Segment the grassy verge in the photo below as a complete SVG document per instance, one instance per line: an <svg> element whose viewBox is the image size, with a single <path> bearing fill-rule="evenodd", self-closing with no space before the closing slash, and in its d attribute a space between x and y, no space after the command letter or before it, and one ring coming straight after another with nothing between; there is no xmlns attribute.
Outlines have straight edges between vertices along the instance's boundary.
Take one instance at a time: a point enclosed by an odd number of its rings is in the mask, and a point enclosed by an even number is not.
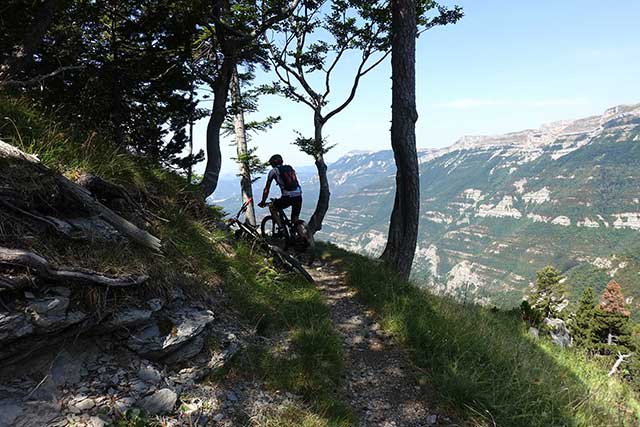
<svg viewBox="0 0 640 427"><path fill-rule="evenodd" d="M307 282L295 274L283 275L274 270L269 262L246 247L240 246L228 272L225 286L236 307L256 328L259 334L270 338L266 344L252 347L238 362L235 371L244 375L257 376L273 389L289 391L301 396L309 404L310 410L299 408L280 408L265 425L271 426L290 425L288 420L296 419L296 424L312 427L331 426L351 426L352 421L350 412L337 395L342 371L342 351L340 341L332 327L328 309L314 285Z"/></svg>
<svg viewBox="0 0 640 427"><path fill-rule="evenodd" d="M474 426L637 426L640 420L640 405L627 385L606 376L606 371L587 361L579 354L571 350L561 350L544 340L536 341L528 337L525 327L514 312L494 311L476 306L464 306L449 299L434 296L400 279L392 272L373 260L326 245L322 256L338 263L348 272L348 284L358 291L359 298L380 316L386 329L413 351L416 363L425 370L426 380L432 384L444 403L459 411Z"/></svg>

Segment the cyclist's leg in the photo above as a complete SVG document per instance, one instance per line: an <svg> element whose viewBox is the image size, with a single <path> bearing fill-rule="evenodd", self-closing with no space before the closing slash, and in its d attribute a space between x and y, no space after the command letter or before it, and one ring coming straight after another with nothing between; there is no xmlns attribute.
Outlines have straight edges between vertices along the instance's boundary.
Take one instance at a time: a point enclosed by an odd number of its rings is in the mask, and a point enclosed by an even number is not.
<svg viewBox="0 0 640 427"><path fill-rule="evenodd" d="M272 216L277 223L280 228L284 227L281 216L279 211L285 209L291 205L290 197L284 196L274 200L270 207Z"/></svg>
<svg viewBox="0 0 640 427"><path fill-rule="evenodd" d="M301 210L302 204L302 196L298 196L296 197L291 197L291 205L292 209L291 216L291 221L294 225L298 222Z"/></svg>

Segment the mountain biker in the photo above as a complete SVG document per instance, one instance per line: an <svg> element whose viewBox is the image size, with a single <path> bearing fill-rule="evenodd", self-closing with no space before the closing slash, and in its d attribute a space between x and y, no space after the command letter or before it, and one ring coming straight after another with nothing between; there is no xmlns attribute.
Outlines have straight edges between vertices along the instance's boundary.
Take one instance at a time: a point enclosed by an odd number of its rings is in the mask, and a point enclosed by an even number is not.
<svg viewBox="0 0 640 427"><path fill-rule="evenodd" d="M277 215L277 211L281 209L292 208L291 215L291 221L294 225L299 223L299 217L302 205L302 190L299 183L294 169L290 166L283 163L282 155L276 154L269 159L269 163L272 168L267 177L267 180L263 192L261 202L257 205L263 209L266 205L266 201L269 195L271 183L275 180L281 191L281 197L274 200L270 207L272 217L282 226L279 215Z"/></svg>

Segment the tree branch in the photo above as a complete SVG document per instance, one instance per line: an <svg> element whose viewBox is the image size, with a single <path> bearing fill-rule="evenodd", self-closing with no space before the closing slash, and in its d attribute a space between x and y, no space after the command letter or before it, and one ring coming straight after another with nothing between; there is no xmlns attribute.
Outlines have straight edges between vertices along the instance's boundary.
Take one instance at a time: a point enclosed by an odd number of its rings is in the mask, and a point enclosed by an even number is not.
<svg viewBox="0 0 640 427"><path fill-rule="evenodd" d="M83 65L78 66L65 66L58 69L47 74L43 75L37 76L28 80L23 81L15 80L7 80L0 82L0 87L27 88L33 87L37 86L46 80L54 77L65 72L78 71L87 68Z"/></svg>

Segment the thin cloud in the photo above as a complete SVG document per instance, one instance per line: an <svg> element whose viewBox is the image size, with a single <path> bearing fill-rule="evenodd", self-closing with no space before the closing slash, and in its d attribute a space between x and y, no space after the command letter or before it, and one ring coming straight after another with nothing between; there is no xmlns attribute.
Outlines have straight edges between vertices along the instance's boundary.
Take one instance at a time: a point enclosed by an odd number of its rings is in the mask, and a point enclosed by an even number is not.
<svg viewBox="0 0 640 427"><path fill-rule="evenodd" d="M441 108L460 109L466 109L486 107L506 107L533 108L567 106L574 106L587 104L588 100L581 98L559 98L539 100L513 100L501 99L479 98L464 98L441 103L433 104L433 106Z"/></svg>

